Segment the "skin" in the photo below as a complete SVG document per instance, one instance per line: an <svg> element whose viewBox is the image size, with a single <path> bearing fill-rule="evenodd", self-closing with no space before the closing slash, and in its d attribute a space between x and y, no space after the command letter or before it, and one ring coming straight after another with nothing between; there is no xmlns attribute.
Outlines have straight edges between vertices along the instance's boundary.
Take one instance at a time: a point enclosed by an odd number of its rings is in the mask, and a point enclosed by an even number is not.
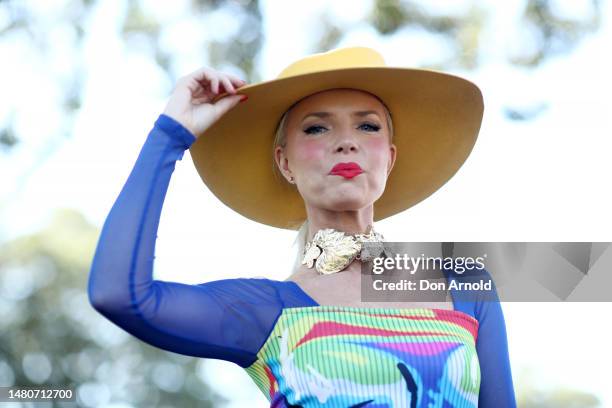
<svg viewBox="0 0 612 408"><path fill-rule="evenodd" d="M291 110L287 122L287 139L286 148L278 146L275 151L275 158L282 173L288 180L293 176L298 190L304 200L310 226L309 239L318 229L330 227L352 233L365 232L373 222L373 204L384 192L386 181L395 161L397 147L389 142L389 130L386 124L384 106L374 97L359 90L336 89L312 95L302 100ZM365 172L350 179L328 173L338 162L357 162ZM329 117L322 118L308 115L314 112L329 112ZM357 111L373 111L365 116L356 116Z"/></svg>
<svg viewBox="0 0 612 408"><path fill-rule="evenodd" d="M276 163L284 177L290 182L292 176L299 192L304 200L309 226L308 237L309 241L319 229L333 228L350 233L365 233L373 222L374 202L383 194L388 176L392 170L397 154L396 146L390 142L384 107L378 99L367 92L351 89L333 89L311 95L303 99L292 108L287 119L287 141L285 147L279 146L274 151ZM355 260L343 272L329 275L319 275L314 268L301 267L288 278L296 283L320 305L393 308L426 307L452 309L452 302L384 302L361 302L361 263ZM349 179L328 173L339 162L357 162L365 172ZM327 112L325 117L311 116L312 112ZM363 116L355 114L365 111L373 112Z"/></svg>

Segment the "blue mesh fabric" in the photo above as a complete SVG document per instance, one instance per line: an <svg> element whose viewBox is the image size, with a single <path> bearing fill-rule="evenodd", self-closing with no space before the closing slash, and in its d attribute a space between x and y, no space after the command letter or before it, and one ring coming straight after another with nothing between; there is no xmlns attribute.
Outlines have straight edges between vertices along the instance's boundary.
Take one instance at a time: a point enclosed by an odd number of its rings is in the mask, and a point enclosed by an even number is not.
<svg viewBox="0 0 612 408"><path fill-rule="evenodd" d="M246 366L252 362L285 304L297 301L289 293L286 299L277 293L277 283L266 279L251 279L247 278L220 280L194 285L153 280L153 269L155 242L163 202L176 161L181 159L185 150L195 141L195 137L177 122L165 115L160 115L151 131L125 184L104 223L91 267L88 291L90 301L94 308L114 323L145 342L169 351L200 357L222 359Z"/></svg>

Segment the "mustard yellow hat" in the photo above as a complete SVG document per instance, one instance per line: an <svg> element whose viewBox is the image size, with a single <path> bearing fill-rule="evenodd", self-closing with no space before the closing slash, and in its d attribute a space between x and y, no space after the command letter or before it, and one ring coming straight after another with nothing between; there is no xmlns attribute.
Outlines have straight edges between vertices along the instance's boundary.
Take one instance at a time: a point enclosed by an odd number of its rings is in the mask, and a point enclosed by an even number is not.
<svg viewBox="0 0 612 408"><path fill-rule="evenodd" d="M336 88L350 88L364 90L379 97L390 110L394 131L393 143L397 146L397 158L383 194L374 204L374 220L378 221L405 210L428 197L448 181L458 170L470 154L477 138L483 116L483 99L479 88L471 82L456 76L432 70L388 67L379 53L367 47L349 47L311 55L297 61L285 68L275 79L245 86L239 89L239 93L248 95L248 100L232 108L191 145L190 152L197 171L206 185L223 203L249 219L279 228L296 229L306 220L304 201L295 187L273 175L272 147L277 126L284 112L300 99L321 91Z"/></svg>

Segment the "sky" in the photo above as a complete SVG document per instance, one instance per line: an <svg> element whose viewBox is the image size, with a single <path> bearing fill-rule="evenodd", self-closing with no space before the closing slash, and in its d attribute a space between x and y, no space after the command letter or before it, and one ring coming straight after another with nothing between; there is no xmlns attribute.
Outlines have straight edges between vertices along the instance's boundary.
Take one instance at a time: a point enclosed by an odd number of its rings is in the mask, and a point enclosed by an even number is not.
<svg viewBox="0 0 612 408"><path fill-rule="evenodd" d="M612 241L612 194L609 186L612 173L610 107L612 60L605 51L612 42L612 7L604 2L602 30L582 41L572 53L552 58L534 71L509 66L505 61L523 33L516 30L522 2L494 2L490 0L479 3L489 12L483 42L486 51L478 69L469 72L451 71L477 83L485 97L485 115L476 147L456 175L437 192L408 211L376 224L389 241L552 241ZM11 64L0 64L0 123L14 110L17 130L23 141L9 157L1 156L0 171L11 176L0 182L1 242L38 230L48 222L53 209L65 207L79 209L93 225L100 227L129 173L149 130L162 110L173 86L159 67L149 61L147 45L133 37L129 50L117 31L126 2L99 2L87 25L87 39L83 48L85 76L83 105L74 118L73 132L56 147L47 145L48 135L63 130L58 103L61 89L70 79L65 73L72 59L66 44L75 39L73 31L58 28L49 32L53 45L50 60L24 45L20 36L0 39L0 52ZM204 187L187 153L176 167L164 204L156 248L155 276L159 279L193 283L238 276L286 279L293 256L291 244L296 233L252 223L223 205ZM612 407L612 392L604 380L609 377L601 354L611 333L600 322L612 312L612 303L506 303L504 307L515 383L523 369L534 371L545 385L563 384L595 393ZM385 39L360 22L372 1L362 0L329 2L316 0L308 2L262 2L266 42L257 63L263 79L272 79L288 64L310 52L311 39L316 35L318 13L326 6L333 17L352 29L339 46L366 45L380 50L388 65L407 66L435 60L449 52L448 45L414 28ZM195 51L205 38L231 33L232 23L222 15L212 16L206 25L184 14L185 0L176 2L144 1L171 28L162 39L162 45L182 52L173 63L177 70L186 73L208 63L204 55ZM219 388L242 377L245 385L231 395L234 407L256 399L263 408L266 401L239 367L212 359L200 367ZM530 121L509 121L503 113L504 106L547 106L543 113ZM461 13L468 1L435 1L426 2L433 12ZM571 15L586 13L585 1L556 1L559 12ZM233 263L238 250L244 259L255 259L262 250L277 254L270 263ZM49 20L64 2L56 0L36 9ZM46 150L52 152L39 161Z"/></svg>

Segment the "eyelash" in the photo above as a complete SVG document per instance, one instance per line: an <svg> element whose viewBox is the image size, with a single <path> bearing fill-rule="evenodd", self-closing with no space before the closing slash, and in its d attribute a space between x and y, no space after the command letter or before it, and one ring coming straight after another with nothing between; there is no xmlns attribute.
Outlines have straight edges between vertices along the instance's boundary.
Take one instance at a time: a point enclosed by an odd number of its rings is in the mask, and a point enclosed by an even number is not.
<svg viewBox="0 0 612 408"><path fill-rule="evenodd" d="M312 125L314 126L310 126L304 130L305 133L310 134L317 134L321 132L314 132L310 130L318 128L326 129L322 126L318 125ZM380 126L370 123L362 123L359 127L366 125L371 127L373 132L377 132L380 130Z"/></svg>

